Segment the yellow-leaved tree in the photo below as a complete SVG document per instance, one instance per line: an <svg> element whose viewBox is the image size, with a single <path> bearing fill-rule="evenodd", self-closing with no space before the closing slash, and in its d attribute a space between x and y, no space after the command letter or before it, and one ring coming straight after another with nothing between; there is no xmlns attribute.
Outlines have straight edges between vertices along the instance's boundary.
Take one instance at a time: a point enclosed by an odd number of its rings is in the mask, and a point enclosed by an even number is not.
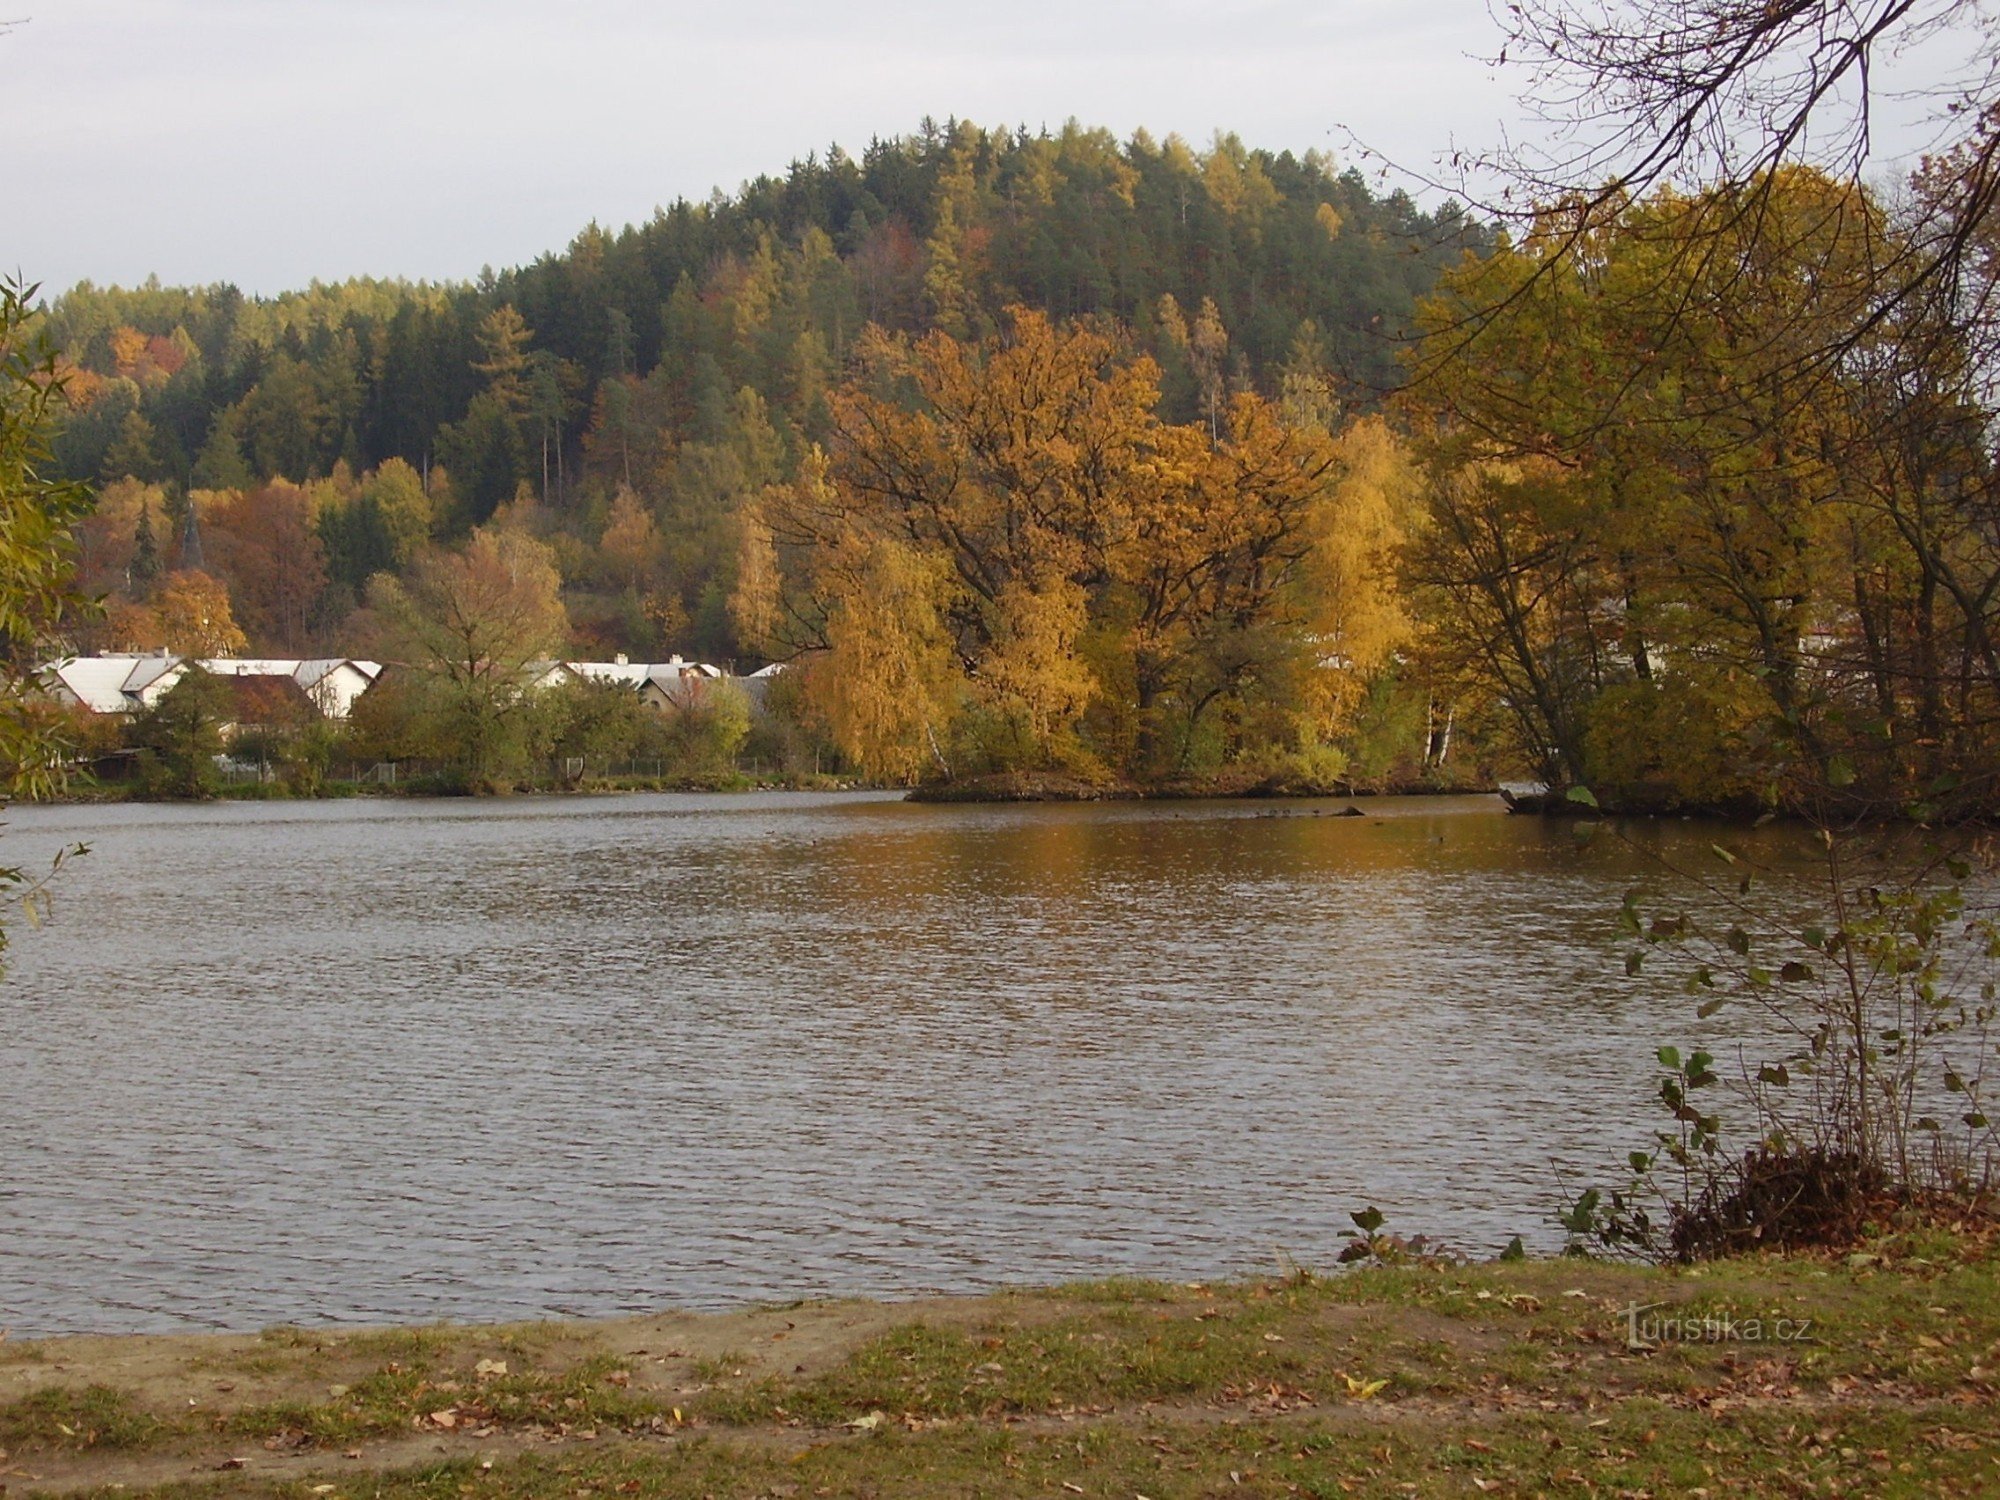
<svg viewBox="0 0 2000 1500"><path fill-rule="evenodd" d="M48 434L60 392L53 353L33 328L28 303L35 289L0 281L0 775L11 795L30 795L50 789L57 779L65 749L54 722L43 712L36 670L38 654L88 607L75 583L73 526L89 511L90 497L83 488L50 479L45 472ZM17 866L0 866L0 905L30 906L41 897L42 879ZM6 949L6 930L0 926L0 956Z"/></svg>
<svg viewBox="0 0 2000 1500"><path fill-rule="evenodd" d="M854 535L844 545L849 554L840 564L845 579L824 620L825 650L812 662L807 680L808 699L835 744L850 761L889 781L916 781L928 765L949 775L950 767L943 741L958 710L960 684L945 618L953 586L946 560L889 538Z"/></svg>
<svg viewBox="0 0 2000 1500"><path fill-rule="evenodd" d="M382 623L383 657L407 675L424 710L443 731L442 743L456 751L467 782L477 789L503 780L527 752L523 729L536 669L561 654L568 635L568 619L560 594L560 576L551 548L521 531L479 528L458 551L432 547L419 554L406 579L381 573L370 584L370 603Z"/></svg>
<svg viewBox="0 0 2000 1500"><path fill-rule="evenodd" d="M1324 688L1311 680L1336 632L1364 673L1386 659L1394 629L1370 568L1385 549L1395 497L1394 449L1383 432L1344 456L1326 432L1247 391L1223 398L1200 424L1172 425L1158 417L1158 369L1113 327L1085 321L1061 326L1033 310L1013 308L1005 334L968 342L938 332L917 341L872 331L862 341L856 375L830 398L836 437L830 453L812 455L799 482L767 489L745 519L733 613L745 637L789 653L828 652L812 669L812 695L841 706L826 717L856 723L853 696L880 693L881 659L923 661L921 711L891 732L842 741L875 746L864 766L886 774L1049 766L1163 776L1264 750L1270 727ZM910 619L884 610L884 598L924 599ZM865 660L877 683L849 681ZM860 636L873 629L885 638L864 649ZM908 732L921 719L925 744Z"/></svg>
<svg viewBox="0 0 2000 1500"><path fill-rule="evenodd" d="M162 583L151 606L154 634L152 640L136 640L132 643L142 649L157 646L175 654L204 658L238 655L247 649L247 638L235 621L228 589L221 581L205 571L191 569L173 573ZM136 616L130 616L126 628L144 630Z"/></svg>
<svg viewBox="0 0 2000 1500"><path fill-rule="evenodd" d="M1347 733L1370 686L1412 641L1413 623L1397 565L1422 506L1422 475L1410 450L1382 418L1371 415L1351 424L1336 438L1337 478L1309 520L1310 547L1294 587L1306 644L1313 655L1309 669L1301 674L1295 704L1299 753L1331 770L1336 743Z"/></svg>

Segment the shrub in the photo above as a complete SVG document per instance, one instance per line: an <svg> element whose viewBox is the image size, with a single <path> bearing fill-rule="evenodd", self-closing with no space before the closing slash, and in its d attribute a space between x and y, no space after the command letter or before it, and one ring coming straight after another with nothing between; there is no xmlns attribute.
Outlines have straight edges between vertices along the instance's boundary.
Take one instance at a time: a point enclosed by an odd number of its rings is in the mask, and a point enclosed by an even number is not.
<svg viewBox="0 0 2000 1500"><path fill-rule="evenodd" d="M1858 1237L1875 1213L1901 1205L1984 1197L2000 1168L2000 1141L1984 1101L2000 1006L2000 925L1989 876L1970 855L1913 848L1908 830L1860 834L1819 831L1817 861L1810 871L1753 865L1744 854L1717 845L1713 851L1734 880L1699 878L1688 909L1646 917L1634 892L1625 901L1620 924L1634 943L1625 966L1636 977L1659 951L1685 957L1683 984L1704 1020L1734 1006L1773 1041L1770 1055L1725 1079L1706 1052L1660 1048L1659 1098L1672 1121L1651 1150L1632 1153L1630 1183L1615 1192L1588 1191L1561 1217L1575 1247L1599 1246L1685 1261L1748 1248L1844 1244ZM1732 1131L1747 1143L1726 1147Z"/></svg>

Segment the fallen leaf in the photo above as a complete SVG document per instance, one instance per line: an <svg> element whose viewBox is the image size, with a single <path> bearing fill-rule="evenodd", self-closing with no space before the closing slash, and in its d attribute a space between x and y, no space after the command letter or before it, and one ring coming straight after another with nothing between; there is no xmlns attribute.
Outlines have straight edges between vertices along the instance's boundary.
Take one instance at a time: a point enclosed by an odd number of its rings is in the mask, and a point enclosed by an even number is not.
<svg viewBox="0 0 2000 1500"><path fill-rule="evenodd" d="M451 1410L447 1409L433 1412L429 1415L429 1420L437 1426L448 1430L456 1427L458 1420L456 1413Z"/></svg>
<svg viewBox="0 0 2000 1500"><path fill-rule="evenodd" d="M853 1420L845 1424L849 1428L864 1430L873 1430L879 1427L884 1419L884 1413L878 1410L870 1412L864 1416Z"/></svg>
<svg viewBox="0 0 2000 1500"><path fill-rule="evenodd" d="M506 1376L509 1368L506 1361L482 1359L475 1366L475 1374L482 1377Z"/></svg>

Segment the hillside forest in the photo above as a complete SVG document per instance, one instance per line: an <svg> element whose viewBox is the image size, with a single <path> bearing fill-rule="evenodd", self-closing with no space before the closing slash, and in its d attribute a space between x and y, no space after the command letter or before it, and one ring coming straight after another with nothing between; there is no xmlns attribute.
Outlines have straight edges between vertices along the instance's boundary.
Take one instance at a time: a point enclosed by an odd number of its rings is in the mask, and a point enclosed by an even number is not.
<svg viewBox="0 0 2000 1500"><path fill-rule="evenodd" d="M72 288L40 310L65 378L57 464L100 490L76 537L83 582L104 606L69 629L75 647L378 657L422 668L421 599L454 570L534 580L537 647L554 655L794 664L770 702L792 756L895 782L1028 770L1156 782L1206 777L1299 786L1452 784L1520 774L1646 806L1767 806L1821 795L1911 802L1994 764L1994 616L2000 568L1976 349L1900 330L1884 311L1895 216L1861 189L1798 172L1770 192L1783 224L1691 276L1687 244L1715 234L1713 205L1661 193L1632 203L1579 254L1559 215L1510 242L1447 205L1428 211L1318 157L1068 127L1036 134L927 123L915 135L821 157L614 234L591 226L562 253L463 285L355 281L259 300L225 287ZM1845 363L1805 367L1830 332L1852 331ZM378 722L372 753L397 754L395 726Z"/></svg>

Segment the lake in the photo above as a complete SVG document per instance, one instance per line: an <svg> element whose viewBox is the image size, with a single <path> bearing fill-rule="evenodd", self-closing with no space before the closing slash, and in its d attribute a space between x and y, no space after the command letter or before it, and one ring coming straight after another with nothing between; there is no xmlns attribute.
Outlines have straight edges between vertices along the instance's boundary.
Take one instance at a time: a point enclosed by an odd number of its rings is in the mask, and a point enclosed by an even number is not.
<svg viewBox="0 0 2000 1500"><path fill-rule="evenodd" d="M1380 1204L1392 1229L1491 1254L1514 1234L1549 1248L1563 1182L1648 1141L1653 1047L1693 1035L1689 1003L1669 982L1626 979L1612 918L1647 856L1472 797L1341 802L924 806L879 796L779 794L15 808L0 845L8 863L39 863L68 839L94 847L62 875L48 926L19 924L0 1000L0 1321L14 1336L611 1314L814 1296L952 1291L1118 1273L1186 1280L1333 1262L1351 1209ZM1713 831L1658 824L1641 839L1703 848Z"/></svg>

